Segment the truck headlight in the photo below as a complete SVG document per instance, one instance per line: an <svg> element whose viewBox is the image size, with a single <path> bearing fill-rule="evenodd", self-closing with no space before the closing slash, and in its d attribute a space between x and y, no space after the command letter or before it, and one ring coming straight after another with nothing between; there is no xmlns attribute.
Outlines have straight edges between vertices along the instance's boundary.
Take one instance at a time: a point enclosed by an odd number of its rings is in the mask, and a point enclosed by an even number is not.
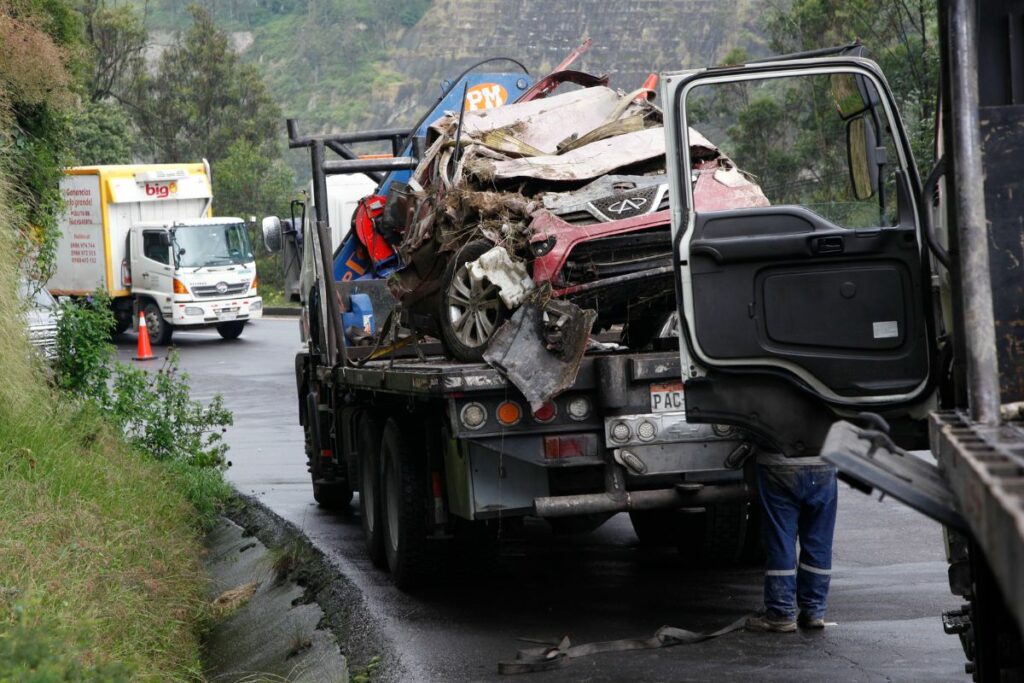
<svg viewBox="0 0 1024 683"><path fill-rule="evenodd" d="M250 306L250 311L255 312L262 310L262 301L253 301Z"/></svg>
<svg viewBox="0 0 1024 683"><path fill-rule="evenodd" d="M190 316L200 316L204 315L204 310L200 307L190 306L186 306L184 310L185 315Z"/></svg>

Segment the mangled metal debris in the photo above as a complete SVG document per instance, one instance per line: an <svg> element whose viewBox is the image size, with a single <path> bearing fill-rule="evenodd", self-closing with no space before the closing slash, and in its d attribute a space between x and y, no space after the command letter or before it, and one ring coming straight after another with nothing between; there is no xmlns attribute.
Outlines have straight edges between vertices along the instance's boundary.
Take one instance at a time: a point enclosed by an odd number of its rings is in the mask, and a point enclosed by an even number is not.
<svg viewBox="0 0 1024 683"><path fill-rule="evenodd" d="M393 212L406 218L389 222L389 237L405 263L388 284L401 302L407 325L442 338L457 360L487 361L507 375L537 409L573 381L593 330L612 328L642 318L620 342L638 346L649 342L637 330L661 328L657 323L674 311L674 289L671 274L670 212L662 112L651 101L648 88L626 93L606 87L606 79L580 74L566 79L585 86L572 91L523 101L488 110L447 113L431 125L426 150L408 185L398 187L387 200L402 202ZM695 205L702 211L768 205L757 183L697 131L691 130ZM467 313L502 311L470 340L463 333ZM500 308L485 296L500 297Z"/></svg>
<svg viewBox="0 0 1024 683"><path fill-rule="evenodd" d="M551 300L544 305L532 299L521 306L494 334L483 359L504 374L524 395L535 413L549 401L574 383L583 355L587 348L590 332L598 313L592 310L584 310L567 301Z"/></svg>

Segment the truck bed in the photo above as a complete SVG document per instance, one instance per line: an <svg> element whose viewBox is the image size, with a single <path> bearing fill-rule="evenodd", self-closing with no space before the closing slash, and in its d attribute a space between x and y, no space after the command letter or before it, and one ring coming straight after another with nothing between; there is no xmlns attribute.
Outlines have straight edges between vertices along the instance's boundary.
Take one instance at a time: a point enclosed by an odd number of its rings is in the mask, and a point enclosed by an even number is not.
<svg viewBox="0 0 1024 683"><path fill-rule="evenodd" d="M441 356L429 356L424 359L408 358L370 361L361 366L337 367L334 371L335 381L357 389L427 396L497 390L511 385L498 371L485 364L454 361ZM591 390L597 388L598 382L596 368L599 363L623 364L631 381L648 381L679 379L680 375L680 361L678 352L670 351L630 352L620 351L589 354L582 359L573 390Z"/></svg>

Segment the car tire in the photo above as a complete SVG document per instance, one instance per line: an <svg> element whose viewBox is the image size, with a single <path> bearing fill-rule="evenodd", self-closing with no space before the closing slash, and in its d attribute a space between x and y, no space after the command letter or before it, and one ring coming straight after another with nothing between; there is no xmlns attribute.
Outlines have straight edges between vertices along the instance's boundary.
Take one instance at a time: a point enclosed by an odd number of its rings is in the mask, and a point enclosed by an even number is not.
<svg viewBox="0 0 1024 683"><path fill-rule="evenodd" d="M424 453L414 451L409 439L407 430L394 418L389 418L384 426L380 452L381 464L381 499L383 542L387 564L394 582L399 589L408 590L422 586L435 576L439 549L427 538L427 495L426 458Z"/></svg>
<svg viewBox="0 0 1024 683"><path fill-rule="evenodd" d="M368 555L375 566L382 568L388 566L384 548L384 531L382 527L381 490L381 467L380 454L382 438L382 431L379 420L371 411L364 411L356 419L356 444L359 460L359 484L361 521Z"/></svg>
<svg viewBox="0 0 1024 683"><path fill-rule="evenodd" d="M500 298L498 287L486 281L476 283L469 276L466 264L473 262L495 245L486 240L475 240L461 247L449 261L442 278L438 319L442 342L450 354L458 360L470 362L480 362L493 334L508 317L509 312Z"/></svg>
<svg viewBox="0 0 1024 683"><path fill-rule="evenodd" d="M216 325L217 332L224 340L233 340L238 338L241 334L248 321L231 321Z"/></svg>
<svg viewBox="0 0 1024 683"><path fill-rule="evenodd" d="M145 317L148 334L152 345L161 346L165 346L170 343L173 332L173 326L164 319L159 307L155 302L148 300L143 305L142 310Z"/></svg>

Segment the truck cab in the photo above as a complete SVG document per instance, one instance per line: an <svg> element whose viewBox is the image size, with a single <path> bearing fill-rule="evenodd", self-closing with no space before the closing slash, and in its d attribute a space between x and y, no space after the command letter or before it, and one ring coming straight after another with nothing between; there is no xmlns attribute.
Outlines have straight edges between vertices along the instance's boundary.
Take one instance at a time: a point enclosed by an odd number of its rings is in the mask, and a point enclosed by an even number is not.
<svg viewBox="0 0 1024 683"><path fill-rule="evenodd" d="M124 273L147 319L147 326L158 343L167 343L172 326L213 326L226 340L238 337L249 320L262 317L262 299L258 295L254 254L245 223L239 217L200 218L202 219L141 222L133 225L129 231Z"/></svg>
<svg viewBox="0 0 1024 683"><path fill-rule="evenodd" d="M761 446L792 457L818 454L833 421L870 414L881 416L897 440L908 447L925 447L927 436L923 418L935 403L936 333L932 305L932 271L922 213L920 182L907 136L885 77L872 61L838 51L835 55L802 57L669 74L662 80L672 198L672 240L688 420L735 425L756 436ZM758 179L770 206L719 211L696 211L692 197L703 174L695 169L688 140L695 132L714 136L726 154Z"/></svg>

